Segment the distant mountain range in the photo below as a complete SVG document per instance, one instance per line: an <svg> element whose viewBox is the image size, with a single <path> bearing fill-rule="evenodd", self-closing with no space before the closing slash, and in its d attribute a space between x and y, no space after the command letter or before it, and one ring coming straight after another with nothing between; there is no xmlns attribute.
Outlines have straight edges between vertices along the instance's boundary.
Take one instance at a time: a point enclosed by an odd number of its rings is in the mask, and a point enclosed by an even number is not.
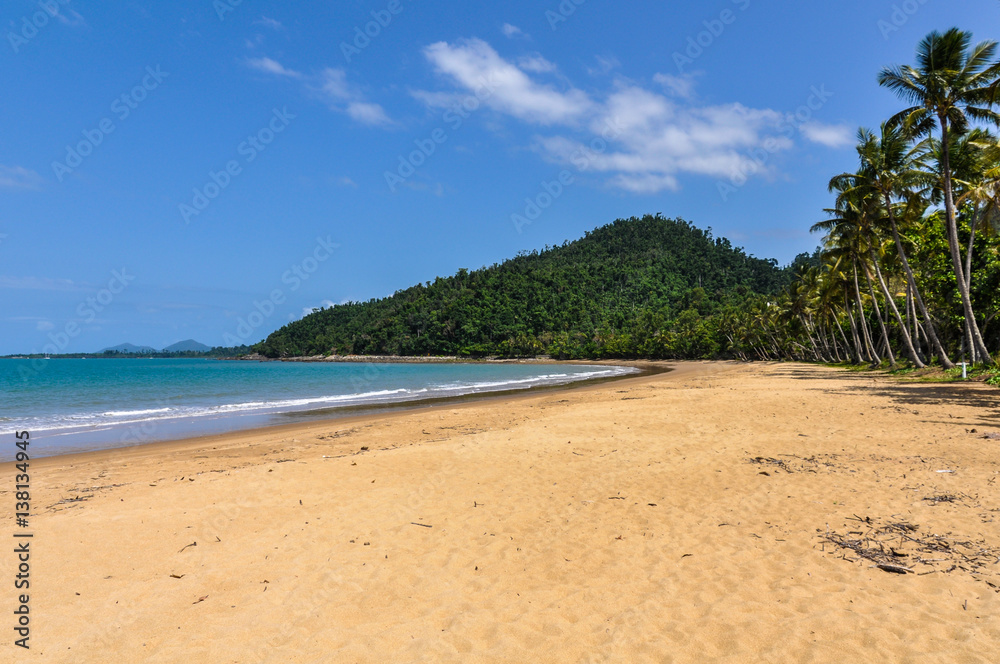
<svg viewBox="0 0 1000 664"><path fill-rule="evenodd" d="M112 352L132 354L142 354L164 352L207 352L212 348L191 339L188 340L180 341L161 350L148 346L139 346L129 343L125 343L115 346L102 349L98 353Z"/></svg>

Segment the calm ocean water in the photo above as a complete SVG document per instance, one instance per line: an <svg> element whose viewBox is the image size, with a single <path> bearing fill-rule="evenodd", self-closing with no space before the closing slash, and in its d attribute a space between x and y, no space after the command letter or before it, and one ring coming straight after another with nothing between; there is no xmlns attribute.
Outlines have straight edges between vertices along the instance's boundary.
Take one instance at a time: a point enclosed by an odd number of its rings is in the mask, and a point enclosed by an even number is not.
<svg viewBox="0 0 1000 664"><path fill-rule="evenodd" d="M14 431L30 430L34 457L84 450L110 448L335 415L337 409L562 384L588 379L618 376L637 370L623 367L571 365L500 364L409 364L238 362L201 359L56 359L48 360L0 360L0 442ZM10 460L14 443L0 446L0 460Z"/></svg>

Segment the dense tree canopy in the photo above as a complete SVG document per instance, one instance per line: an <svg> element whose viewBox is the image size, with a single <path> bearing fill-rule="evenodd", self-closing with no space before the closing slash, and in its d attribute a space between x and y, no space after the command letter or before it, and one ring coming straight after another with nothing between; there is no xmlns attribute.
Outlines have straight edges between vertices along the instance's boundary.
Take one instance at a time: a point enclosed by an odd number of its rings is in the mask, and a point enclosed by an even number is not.
<svg viewBox="0 0 1000 664"><path fill-rule="evenodd" d="M544 354L565 358L630 357L704 357L727 352L726 344L718 338L714 315L745 300L749 295L775 293L788 284L789 274L777 268L776 261L757 259L683 220L650 216L617 221L588 233L583 239L521 255L500 264L414 286L383 299L341 305L319 311L280 329L255 348L268 357L332 354L445 355L514 357Z"/></svg>

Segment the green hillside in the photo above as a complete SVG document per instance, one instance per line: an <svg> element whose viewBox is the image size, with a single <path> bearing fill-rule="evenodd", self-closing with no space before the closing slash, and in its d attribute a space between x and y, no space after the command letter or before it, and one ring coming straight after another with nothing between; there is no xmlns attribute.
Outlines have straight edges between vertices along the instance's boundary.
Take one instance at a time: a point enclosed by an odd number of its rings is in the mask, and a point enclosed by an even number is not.
<svg viewBox="0 0 1000 664"><path fill-rule="evenodd" d="M772 294L786 286L791 277L772 260L757 259L681 219L670 220L657 215L617 221L588 233L580 240L520 255L501 264L419 284L387 298L326 308L281 328L254 348L268 358L328 354L440 355L521 357L545 354L561 358L642 357L709 357L727 352L714 328L716 315L756 294Z"/></svg>

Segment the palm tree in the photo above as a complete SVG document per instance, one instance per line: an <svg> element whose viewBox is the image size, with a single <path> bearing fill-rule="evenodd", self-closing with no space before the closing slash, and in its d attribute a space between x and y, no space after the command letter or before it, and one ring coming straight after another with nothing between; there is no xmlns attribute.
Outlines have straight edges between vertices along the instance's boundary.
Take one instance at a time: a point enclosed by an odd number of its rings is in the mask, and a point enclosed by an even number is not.
<svg viewBox="0 0 1000 664"><path fill-rule="evenodd" d="M896 305L893 294L882 271L880 257L884 255L884 249L880 225L884 218L884 211L875 191L869 187L862 186L840 191L837 200L837 208L828 211L840 214L840 220L856 227L871 262L861 261L876 311L879 316L884 340L889 348L889 337L879 309L872 282L873 275L888 309L896 320L903 340L906 352L915 366L921 369L925 366L914 346L908 330ZM850 181L864 181L863 175L854 175L850 180L843 178L835 178L831 185L832 191ZM892 365L896 365L890 348L888 354ZM813 229L820 228L823 224L817 224Z"/></svg>
<svg viewBox="0 0 1000 664"><path fill-rule="evenodd" d="M843 342L844 352L850 354L852 350L852 345L848 339L841 322L842 312L839 303L844 300L847 287L846 275L840 270L840 261L830 260L828 256L824 256L817 287L816 299L818 307L824 318L824 323L832 340L832 352L835 360L841 362L838 344L838 338L830 324L832 323ZM858 352L859 346L855 343L853 349L855 357L855 363L860 364L861 360Z"/></svg>
<svg viewBox="0 0 1000 664"><path fill-rule="evenodd" d="M865 358L871 360L867 353L867 349L862 342L862 336L851 310L850 302L851 296L851 282L844 268L846 261L845 257L835 252L828 251L824 254L831 291L830 296L839 295L843 303L843 311L846 315L852 333L851 338L853 342L854 360L856 364L862 364ZM835 318L838 327L843 335L843 330L838 319ZM845 343L850 348L850 344Z"/></svg>
<svg viewBox="0 0 1000 664"><path fill-rule="evenodd" d="M857 150L862 168L856 173L845 173L831 179L831 190L839 189L845 195L874 195L880 197L887 213L893 238L910 291L913 295L924 319L926 333L944 368L949 369L954 366L940 342L935 325L918 287L901 238L895 209L897 200L916 190L924 189L933 184L934 177L923 169L923 161L927 148L926 141L913 145L909 138L900 127L883 122L878 136L866 128L859 129Z"/></svg>
<svg viewBox="0 0 1000 664"><path fill-rule="evenodd" d="M870 259L877 263L873 238L870 200L857 195L838 197L838 208L825 210L835 216L831 219L813 224L812 232L823 231L827 233L827 244L830 249L839 249L840 253L849 257L855 268L855 290L859 309L863 318L864 311L860 289L857 283L857 268L860 267L869 288L869 292L882 335L882 339L891 367L896 368L896 362L888 332L872 283L872 270L868 263ZM869 350L876 360L880 362L880 355L873 343ZM891 301L884 283L878 274L883 294ZM913 350L912 356L916 364L920 361Z"/></svg>
<svg viewBox="0 0 1000 664"><path fill-rule="evenodd" d="M916 136L928 135L938 126L941 132L942 158L941 168L943 177L947 236L966 323L971 333L975 351L987 363L992 364L992 359L984 343L973 311L968 283L965 278L958 236L949 149L951 132L963 134L968 131L971 120L1000 125L1000 116L991 109L996 100L997 85L1000 80L1000 63L993 62L997 47L996 41L985 41L971 48L972 34L953 28L944 33L932 32L920 42L917 52L917 66L896 66L883 69L879 76L879 83L914 105L897 114L890 122L901 125Z"/></svg>
<svg viewBox="0 0 1000 664"><path fill-rule="evenodd" d="M824 254L829 260L835 261L839 268L845 271L845 281L848 281L848 287L844 294L845 298L845 308L852 324L857 326L862 357L874 365L881 364L881 356L876 350L859 283L858 266L867 260L865 244L862 231L855 222L852 215L840 216L836 210L825 210L836 217L813 225L811 232L823 231L827 233ZM847 300L852 300L858 314L856 324ZM846 275L846 268L849 264L851 272L849 281Z"/></svg>

